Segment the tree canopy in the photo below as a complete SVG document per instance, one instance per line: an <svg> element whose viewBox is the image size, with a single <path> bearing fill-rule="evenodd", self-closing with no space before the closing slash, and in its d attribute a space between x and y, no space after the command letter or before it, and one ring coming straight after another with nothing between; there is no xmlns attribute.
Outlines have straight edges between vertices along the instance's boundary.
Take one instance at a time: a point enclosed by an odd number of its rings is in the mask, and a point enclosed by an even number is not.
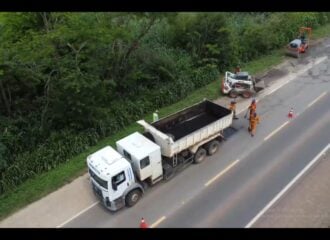
<svg viewBox="0 0 330 240"><path fill-rule="evenodd" d="M282 46L298 34L298 28L303 25L315 27L329 22L329 13L157 13L119 13L99 12L87 13L28 12L24 13L0 13L0 20L0 152L0 194L20 184L30 177L49 170L91 146L104 137L112 134L157 108L173 103L183 98L192 91L217 79L220 73L237 64L243 64Z"/></svg>

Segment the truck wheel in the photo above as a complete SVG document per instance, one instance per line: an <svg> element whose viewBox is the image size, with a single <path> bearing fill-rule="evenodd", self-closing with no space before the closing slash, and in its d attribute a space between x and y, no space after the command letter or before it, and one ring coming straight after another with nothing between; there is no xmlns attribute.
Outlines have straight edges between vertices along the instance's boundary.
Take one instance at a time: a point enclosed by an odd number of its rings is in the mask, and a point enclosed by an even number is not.
<svg viewBox="0 0 330 240"><path fill-rule="evenodd" d="M130 207L134 206L137 203L141 197L141 195L142 195L140 190L138 189L136 189L132 191L127 194L125 200L127 206Z"/></svg>
<svg viewBox="0 0 330 240"><path fill-rule="evenodd" d="M220 145L219 141L215 140L213 141L208 144L207 144L206 148L208 155L211 155L215 154L218 150L220 146Z"/></svg>
<svg viewBox="0 0 330 240"><path fill-rule="evenodd" d="M250 98L252 95L253 94L249 91L244 91L242 94L243 98Z"/></svg>
<svg viewBox="0 0 330 240"><path fill-rule="evenodd" d="M194 157L194 163L198 164L199 163L200 163L205 159L206 155L206 150L203 148L199 148Z"/></svg>
<svg viewBox="0 0 330 240"><path fill-rule="evenodd" d="M239 93L233 90L229 92L229 96L230 98L234 98L238 97L239 94L237 94Z"/></svg>

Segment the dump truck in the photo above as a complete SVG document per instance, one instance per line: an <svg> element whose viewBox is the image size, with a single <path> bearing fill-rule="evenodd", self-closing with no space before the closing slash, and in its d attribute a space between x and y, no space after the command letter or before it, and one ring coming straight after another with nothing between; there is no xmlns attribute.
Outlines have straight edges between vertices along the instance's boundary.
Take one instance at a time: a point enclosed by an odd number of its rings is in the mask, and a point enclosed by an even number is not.
<svg viewBox="0 0 330 240"><path fill-rule="evenodd" d="M144 133L135 132L117 141L115 149L110 146L106 146L87 157L87 164L92 188L94 192L102 201L105 207L112 211L116 211L126 206L131 208L140 200L146 189L161 181L167 181L173 177L178 171L193 163L201 163L205 159L207 155L212 155L216 153L220 146L220 142L224 139L223 131L231 126L233 117L232 111L208 100L203 101L157 121L149 123L142 119L136 122L144 128Z"/></svg>

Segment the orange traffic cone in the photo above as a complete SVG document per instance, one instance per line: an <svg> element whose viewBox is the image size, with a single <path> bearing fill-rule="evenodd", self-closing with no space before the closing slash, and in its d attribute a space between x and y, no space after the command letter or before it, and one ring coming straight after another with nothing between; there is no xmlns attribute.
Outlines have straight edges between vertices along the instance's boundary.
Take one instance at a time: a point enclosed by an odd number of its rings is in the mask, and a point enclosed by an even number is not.
<svg viewBox="0 0 330 240"><path fill-rule="evenodd" d="M288 114L288 118L292 119L294 115L293 110L293 108L291 108Z"/></svg>
<svg viewBox="0 0 330 240"><path fill-rule="evenodd" d="M148 226L145 220L143 219L145 218L141 218L140 227L141 228L148 228Z"/></svg>

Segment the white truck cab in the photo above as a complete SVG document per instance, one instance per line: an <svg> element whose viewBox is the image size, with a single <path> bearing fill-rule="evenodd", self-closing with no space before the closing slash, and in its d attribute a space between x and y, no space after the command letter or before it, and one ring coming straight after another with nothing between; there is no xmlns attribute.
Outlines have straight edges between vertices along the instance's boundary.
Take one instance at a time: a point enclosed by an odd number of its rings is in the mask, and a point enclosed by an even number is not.
<svg viewBox="0 0 330 240"><path fill-rule="evenodd" d="M163 172L162 168L160 147L139 133L136 132L116 142L118 152L111 147L107 146L92 154L87 157L87 162L92 185L95 193L102 199L105 206L110 210L114 211L126 205L129 206L133 206L140 198L144 191L142 184L143 181L149 181L153 183L162 179Z"/></svg>

